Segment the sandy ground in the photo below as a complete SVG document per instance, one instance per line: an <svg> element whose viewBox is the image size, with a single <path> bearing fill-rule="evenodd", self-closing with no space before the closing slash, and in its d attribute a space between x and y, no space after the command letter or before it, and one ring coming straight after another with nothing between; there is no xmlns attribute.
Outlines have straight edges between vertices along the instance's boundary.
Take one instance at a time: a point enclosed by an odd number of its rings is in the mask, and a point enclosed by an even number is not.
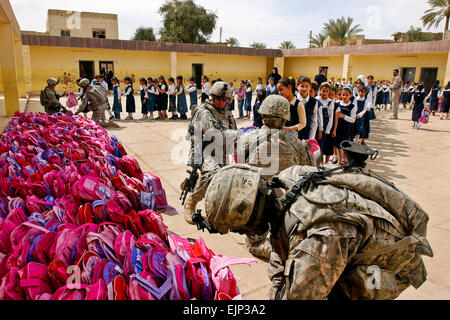
<svg viewBox="0 0 450 320"><path fill-rule="evenodd" d="M434 258L423 257L429 274L428 280L418 291L412 287L402 294L400 299L450 299L450 240L447 236L450 232L450 199L449 195L450 167L450 121L442 121L437 117L432 117L430 122L418 131L411 128L411 111L402 108L398 121L387 120L390 112L377 112L378 119L372 122L372 133L369 145L380 152L378 159L367 166L384 177L392 181L403 191L413 198L428 212L430 219L428 230L428 238L435 254ZM161 178L170 205L181 210L180 191L180 184L187 176L184 156L185 148L182 143L187 127L187 121L119 121L121 128L108 130L110 134L116 136L123 144L129 154L137 159L145 172L152 172ZM214 236L197 231L196 227L186 224L182 216L173 210L164 214L165 221L172 232L183 237L196 238L203 237L210 248L217 253L238 257L252 257L246 249L243 236L232 234L221 236ZM245 299L266 299L270 284L267 274L267 263L261 261L251 266L235 266L231 267L238 280L239 288ZM28 111L43 111L37 98L32 98L28 107ZM250 121L239 120L237 125L241 128L251 125ZM137 110L140 111L140 100L136 97ZM142 117L138 111L134 119ZM198 208L204 209L202 202ZM127 115L123 112L122 119Z"/></svg>

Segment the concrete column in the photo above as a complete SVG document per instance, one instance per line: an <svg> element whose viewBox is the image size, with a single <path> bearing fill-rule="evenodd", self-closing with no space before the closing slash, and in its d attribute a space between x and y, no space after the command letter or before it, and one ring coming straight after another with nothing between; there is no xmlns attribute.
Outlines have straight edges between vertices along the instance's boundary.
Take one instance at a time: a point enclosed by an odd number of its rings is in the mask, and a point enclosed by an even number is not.
<svg viewBox="0 0 450 320"><path fill-rule="evenodd" d="M274 62L274 67L277 67L280 75L283 77L284 77L285 73L284 66L285 68L285 61L284 57L275 57Z"/></svg>
<svg viewBox="0 0 450 320"><path fill-rule="evenodd" d="M343 63L342 78L345 78L347 82L350 76L351 78L351 55L347 54L345 54L343 59Z"/></svg>
<svg viewBox="0 0 450 320"><path fill-rule="evenodd" d="M443 85L445 88L445 86L450 80L450 53L448 53L448 55L446 67L445 75L444 79L445 81Z"/></svg>
<svg viewBox="0 0 450 320"><path fill-rule="evenodd" d="M2 39L2 48L0 51L0 65L2 69L2 79L4 91L5 107L6 116L12 116L15 112L19 110L19 93L16 69L15 46L14 47L13 30L10 23L0 23L0 39Z"/></svg>
<svg viewBox="0 0 450 320"><path fill-rule="evenodd" d="M18 84L19 96L21 98L26 98L26 89L25 85L24 68L23 53L21 39L17 40L14 40L14 48L16 64L16 71Z"/></svg>
<svg viewBox="0 0 450 320"><path fill-rule="evenodd" d="M175 79L177 76L177 52L171 52L170 55L170 63L171 77L173 77Z"/></svg>
<svg viewBox="0 0 450 320"><path fill-rule="evenodd" d="M32 91L32 81L31 64L30 47L26 45L22 45L22 52L24 69L25 89L27 93L33 92Z"/></svg>

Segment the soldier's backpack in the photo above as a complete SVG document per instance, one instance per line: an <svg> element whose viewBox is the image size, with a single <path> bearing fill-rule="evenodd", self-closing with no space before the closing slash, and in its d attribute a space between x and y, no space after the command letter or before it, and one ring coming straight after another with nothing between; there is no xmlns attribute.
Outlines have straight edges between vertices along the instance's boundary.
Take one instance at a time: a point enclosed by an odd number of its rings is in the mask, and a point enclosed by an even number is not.
<svg viewBox="0 0 450 320"><path fill-rule="evenodd" d="M45 89L40 91L40 104L45 107L46 105L47 107L48 102L48 98L46 94Z"/></svg>
<svg viewBox="0 0 450 320"><path fill-rule="evenodd" d="M330 174L295 193L300 196L289 211L308 228L308 234L312 232L326 232L318 230L310 230L313 226L323 222L340 221L358 226L363 235L363 240L357 253L352 257L337 283L348 298L369 300L382 299L395 299L410 285L417 289L426 281L427 273L421 255L433 257L433 252L426 238L427 225L429 218L427 214L419 205L389 182L369 171L361 169L351 169L355 172L341 172ZM317 172L317 168L296 166L283 171L278 177L285 186L296 183L295 179L307 176L308 173ZM295 185L290 192L296 189Z"/></svg>

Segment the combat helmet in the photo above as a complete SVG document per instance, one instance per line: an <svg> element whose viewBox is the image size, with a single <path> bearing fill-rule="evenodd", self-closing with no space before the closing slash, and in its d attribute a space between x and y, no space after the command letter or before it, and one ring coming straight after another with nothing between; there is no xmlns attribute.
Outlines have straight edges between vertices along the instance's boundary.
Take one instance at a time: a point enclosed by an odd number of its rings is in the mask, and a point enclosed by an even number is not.
<svg viewBox="0 0 450 320"><path fill-rule="evenodd" d="M206 218L212 227L222 234L228 233L230 229L238 229L245 226L251 218L260 185L261 175L261 169L241 164L234 164L222 168L214 177L208 187L205 197Z"/></svg>
<svg viewBox="0 0 450 320"><path fill-rule="evenodd" d="M219 82L214 83L210 91L210 95L211 97L215 96L220 97L225 97L229 99L231 98L231 92L232 92L231 88L228 83L221 81L217 81Z"/></svg>
<svg viewBox="0 0 450 320"><path fill-rule="evenodd" d="M290 120L290 104L287 99L281 96L275 95L271 95L264 100L258 112L263 115L281 118L288 121Z"/></svg>
<svg viewBox="0 0 450 320"><path fill-rule="evenodd" d="M50 77L47 81L47 83L50 87L50 85L55 85L59 84L59 81L56 79L52 77L51 79Z"/></svg>
<svg viewBox="0 0 450 320"><path fill-rule="evenodd" d="M88 79L84 78L85 79L80 80L78 84L80 87L85 87L89 85L90 83L90 81Z"/></svg>

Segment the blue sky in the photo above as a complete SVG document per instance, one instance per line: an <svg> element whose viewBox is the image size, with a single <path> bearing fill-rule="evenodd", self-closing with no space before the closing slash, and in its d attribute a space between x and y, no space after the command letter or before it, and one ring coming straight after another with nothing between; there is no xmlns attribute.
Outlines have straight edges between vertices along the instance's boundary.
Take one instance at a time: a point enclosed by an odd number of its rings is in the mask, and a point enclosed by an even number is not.
<svg viewBox="0 0 450 320"><path fill-rule="evenodd" d="M308 1L302 0L287 0L283 1L269 0L196 0L197 3L216 13L219 17L216 29L211 38L212 41L219 41L219 27L223 27L223 39L230 37L236 37L240 42L240 46L247 46L254 41L266 43L270 48L277 48L281 41L288 40L293 41L298 48L307 47L309 31L316 34L322 30L323 23L332 18L338 18L342 16L350 16L354 18L356 23L361 25L367 38L380 39L391 39L391 34L398 31L407 31L410 25L421 26L420 18L428 7L426 0L348 0L344 2L337 0ZM157 11L164 0L133 0L129 1L117 0L82 0L67 2L59 0L10 0L12 6L22 30L45 31L47 8L55 9L112 13L118 14L119 22L119 37L126 40L131 38L135 29L140 26L150 26L157 30L161 27L161 18ZM437 31L442 32L443 22ZM311 3L318 3L313 7Z"/></svg>

